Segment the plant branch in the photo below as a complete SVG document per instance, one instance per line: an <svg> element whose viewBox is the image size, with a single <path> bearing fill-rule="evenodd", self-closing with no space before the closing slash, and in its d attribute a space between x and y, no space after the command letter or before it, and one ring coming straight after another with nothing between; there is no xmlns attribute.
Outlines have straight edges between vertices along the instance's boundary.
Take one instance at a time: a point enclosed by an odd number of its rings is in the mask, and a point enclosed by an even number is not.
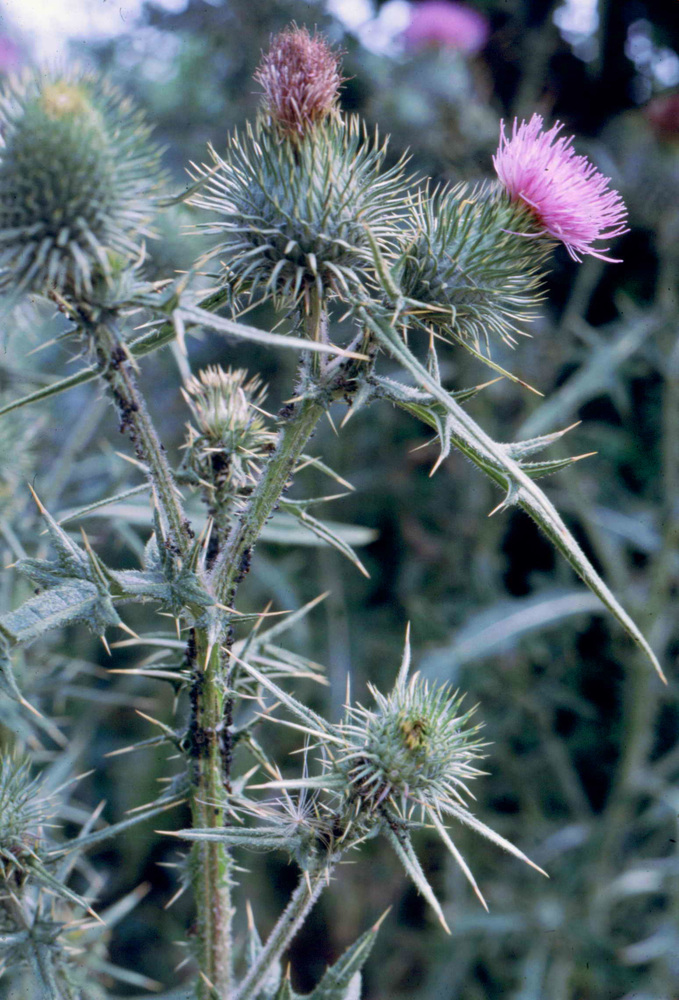
<svg viewBox="0 0 679 1000"><path fill-rule="evenodd" d="M285 909L279 918L270 934L264 947L241 984L235 996L235 1000L250 1000L255 997L268 971L274 962L279 959L308 915L329 879L334 863L316 871L312 874L306 873L301 876L298 884Z"/></svg>
<svg viewBox="0 0 679 1000"><path fill-rule="evenodd" d="M253 548L263 528L288 486L297 464L325 409L315 398L307 397L286 405L283 412L285 422L279 434L278 443L240 517L231 532L226 545L215 564L212 576L212 589L218 601L229 607L233 606L238 585L248 572ZM327 320L324 309L313 309L306 321L307 334L311 340L317 339Z"/></svg>
<svg viewBox="0 0 679 1000"><path fill-rule="evenodd" d="M107 383L120 417L120 429L122 433L127 433L135 448L137 456L146 467L161 514L169 534L169 544L179 555L186 555L191 541L191 530L183 510L181 498L163 446L154 427L143 396L138 389L131 356L114 322L106 322L96 326L96 340L100 374Z"/></svg>

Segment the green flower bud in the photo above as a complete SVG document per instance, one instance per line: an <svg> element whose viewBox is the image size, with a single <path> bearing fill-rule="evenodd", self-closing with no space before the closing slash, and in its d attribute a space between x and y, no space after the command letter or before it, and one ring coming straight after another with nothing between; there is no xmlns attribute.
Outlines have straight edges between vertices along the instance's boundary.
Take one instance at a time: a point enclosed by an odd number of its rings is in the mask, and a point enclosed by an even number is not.
<svg viewBox="0 0 679 1000"><path fill-rule="evenodd" d="M420 192L410 206L409 226L402 236L402 251L393 273L403 294L413 301L413 318L421 326L433 328L445 338L472 342L477 350L493 333L509 343L515 343L514 333L523 333L516 323L534 318L534 310L541 300L542 263L555 247L553 241L534 235L529 213L523 205L512 203L498 185L483 184L473 187L461 184L429 196L429 191Z"/></svg>
<svg viewBox="0 0 679 1000"><path fill-rule="evenodd" d="M356 118L344 123L331 117L292 143L281 141L278 131L261 120L242 137L232 135L224 158L211 149L213 165L199 170L206 182L192 203L213 213L213 221L198 226L203 231L220 235L221 240L205 257L218 257L223 267L223 282L236 292L273 299L281 308L293 308L303 304L308 308L310 291L315 288L320 296L354 297L373 274L373 260L366 228L384 251L395 248L396 228L393 222L404 202L403 163L380 174L387 147L373 144Z"/></svg>
<svg viewBox="0 0 679 1000"><path fill-rule="evenodd" d="M108 251L115 251L127 256L138 252L138 241L153 211L152 194L158 179L158 150L148 143L149 130L126 97L92 76L80 73L62 76L35 73L9 83L0 99L0 129L4 138L0 152L0 290L46 292L51 290L71 292L77 296L90 289L96 272L109 273Z"/></svg>
<svg viewBox="0 0 679 1000"><path fill-rule="evenodd" d="M370 685L376 708L348 707L347 718L341 727L346 743L346 750L333 765L344 776L347 798L358 811L373 812L383 804L406 816L412 806L440 808L445 803L465 804L466 781L481 773L475 766L484 745L477 737L479 727L468 724L475 710L461 711L462 699L451 693L446 686L432 687L417 673L406 683L397 683L392 691L386 696Z"/></svg>
<svg viewBox="0 0 679 1000"><path fill-rule="evenodd" d="M36 852L41 838L41 826L46 822L49 800L41 792L39 779L31 779L29 763L7 756L0 763L0 880L7 882L24 878L37 856Z"/></svg>
<svg viewBox="0 0 679 1000"><path fill-rule="evenodd" d="M212 366L189 379L182 391L196 424L187 424L186 454L179 474L184 480L201 486L210 511L219 524L231 502L246 485L254 480L258 464L275 441L275 434L267 429L260 410L267 394L258 377L246 382L247 372L240 370L224 370L217 366Z"/></svg>

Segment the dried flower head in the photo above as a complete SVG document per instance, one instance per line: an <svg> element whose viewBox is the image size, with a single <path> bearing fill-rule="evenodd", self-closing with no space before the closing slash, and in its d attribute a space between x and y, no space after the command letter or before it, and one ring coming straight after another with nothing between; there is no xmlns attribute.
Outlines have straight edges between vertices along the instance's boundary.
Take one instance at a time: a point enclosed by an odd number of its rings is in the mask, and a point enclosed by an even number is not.
<svg viewBox="0 0 679 1000"><path fill-rule="evenodd" d="M0 288L21 291L71 290L78 295L90 289L96 272L108 273L110 250L126 255L138 253L138 241L152 213L154 188L158 180L158 151L148 143L149 130L131 104L108 85L87 74L75 72L67 75L29 74L8 84L0 98Z"/></svg>
<svg viewBox="0 0 679 1000"><path fill-rule="evenodd" d="M306 28L293 26L273 37L269 51L264 56L255 74L255 79L264 91L263 103L266 113L282 134L291 137L300 136L335 112L342 81L339 56L331 49L323 36L316 33L312 36Z"/></svg>
<svg viewBox="0 0 679 1000"><path fill-rule="evenodd" d="M528 207L546 234L563 243L574 260L580 261L582 256L590 255L606 261L618 262L604 255L609 247L598 249L594 245L597 240L609 240L628 231L625 223L627 212L620 194L609 186L610 182L585 156L577 155L572 145L572 137L558 137L563 125L558 122L548 131L543 131L543 118L535 113L528 122L515 120L509 138L502 124L499 148L493 160L498 177L512 200L521 202Z"/></svg>
<svg viewBox="0 0 679 1000"><path fill-rule="evenodd" d="M440 46L460 51L472 56L484 48L489 36L489 24L484 15L466 4L448 0L427 0L412 7L409 25L405 30L403 38L407 47L414 50L432 46Z"/></svg>

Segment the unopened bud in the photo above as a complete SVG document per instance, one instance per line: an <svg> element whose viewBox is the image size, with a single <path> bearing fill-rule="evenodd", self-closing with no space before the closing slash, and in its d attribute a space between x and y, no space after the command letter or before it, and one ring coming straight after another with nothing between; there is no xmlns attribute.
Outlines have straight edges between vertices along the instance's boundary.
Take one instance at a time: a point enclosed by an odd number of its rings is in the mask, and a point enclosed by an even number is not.
<svg viewBox="0 0 679 1000"><path fill-rule="evenodd" d="M312 36L307 29L294 26L275 36L255 75L264 92L263 103L266 113L283 134L290 138L302 136L311 128L335 112L341 83L339 56L329 46L325 39L317 33Z"/></svg>

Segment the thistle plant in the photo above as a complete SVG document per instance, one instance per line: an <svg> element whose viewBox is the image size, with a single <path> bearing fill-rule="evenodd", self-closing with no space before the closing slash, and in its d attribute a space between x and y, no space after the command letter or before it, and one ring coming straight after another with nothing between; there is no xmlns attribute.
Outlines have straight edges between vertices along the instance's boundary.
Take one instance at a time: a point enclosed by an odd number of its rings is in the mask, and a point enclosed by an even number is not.
<svg viewBox="0 0 679 1000"><path fill-rule="evenodd" d="M10 86L3 99L4 143L0 165L0 234L4 287L14 296L27 291L56 301L68 329L61 336L86 347L89 361L76 373L11 404L14 409L92 380L104 387L145 482L57 517L34 495L51 554L16 543L16 567L38 590L0 617L2 691L25 707L11 656L50 630L85 625L112 651L109 636L122 629L129 649L150 641L163 659L148 658L130 672L173 685L174 716L150 720L153 736L120 752L165 745L180 762L161 795L110 827L83 816L75 839L44 842L31 830L41 805L39 785L1 771L0 866L7 889L0 901L8 941L44 958L44 912L30 895L32 883L47 888L84 915L95 904L68 885L76 862L89 849L148 818L162 824L164 834L189 845L181 886L190 888L196 912L188 947L189 994L201 1000L293 1000L297 995L282 965L286 950L331 877L342 879L344 861L367 840L383 834L446 931L448 902L433 890L418 850L418 833L433 827L483 905L486 901L455 839L460 826L476 832L541 872L522 850L494 831L469 806L487 748L465 696L410 672L410 637L391 693L371 684L372 707L347 699L342 720L328 720L300 696L303 680L323 681L320 665L287 646L286 632L313 613L319 598L298 609L251 610L240 586L258 562L258 544L282 515L361 566L343 532L308 512L329 497L289 496L306 465L343 484L343 476L307 450L320 421L336 403L351 413L386 400L435 429L442 459L455 446L504 491L499 508L521 505L663 676L646 639L599 575L536 480L573 463L574 458L533 459L565 431L504 444L492 440L461 405L484 387L444 387L439 352L464 347L492 367L494 338L513 343L539 307L547 260L560 240L576 260L587 254L607 259L593 244L624 232L625 206L603 176L537 116L502 133L495 163L499 181L435 189L406 177L404 161L386 167L387 145L339 110L340 60L322 36L294 26L274 39L255 76L265 93L257 120L193 170L187 199L202 234L217 237L190 274L149 283L144 277L141 247L153 215L173 200L158 198L157 155L146 126L125 99L86 74L32 76ZM276 417L264 411L266 391L260 377L215 366L193 375L188 335L197 329L296 353L296 378ZM263 943L251 913L241 949L239 850L282 850L300 869L298 886ZM137 379L140 358L174 341L180 358L188 422L182 457L166 450ZM73 522L140 493L149 496L146 538L137 541L138 566L116 567ZM359 1000L362 971L378 926L365 930L313 988L312 1000ZM64 944L65 919L49 941L49 958L27 963L42 995L71 1000L94 995L99 970L87 967L92 982L68 976L54 956ZM271 750L269 734L276 723L304 735L302 776L284 777L286 766ZM246 308L265 303L278 315L274 330L262 330L243 321ZM170 820L178 804L189 808L190 827ZM209 263L213 288L201 288L199 277ZM137 633L126 620L131 605Z"/></svg>

